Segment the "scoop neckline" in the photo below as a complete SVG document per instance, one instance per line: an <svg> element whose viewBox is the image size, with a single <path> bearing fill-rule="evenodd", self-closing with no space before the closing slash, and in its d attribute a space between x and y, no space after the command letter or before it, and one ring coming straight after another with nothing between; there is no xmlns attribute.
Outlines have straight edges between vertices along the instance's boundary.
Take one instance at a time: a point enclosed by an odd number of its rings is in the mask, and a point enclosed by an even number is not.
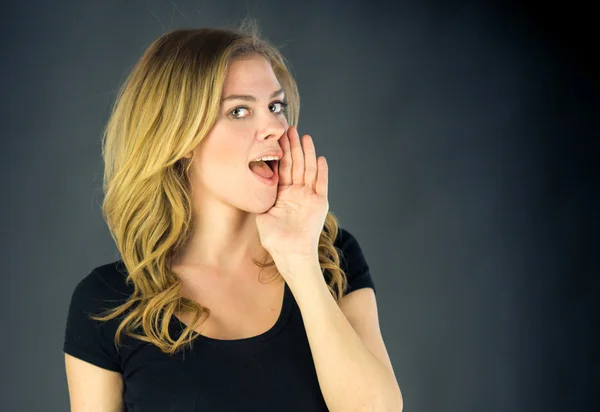
<svg viewBox="0 0 600 412"><path fill-rule="evenodd" d="M278 317L274 325L268 330L258 335L250 337L237 339L219 339L206 336L196 331L192 331L193 341L191 342L199 341L204 343L222 345L230 345L250 343L257 343L265 341L274 337L283 329L289 320L291 303L291 291L288 286L287 282L284 281L284 293L283 293L281 309ZM176 326L177 336L188 326L177 317L174 314L171 318L171 324Z"/></svg>

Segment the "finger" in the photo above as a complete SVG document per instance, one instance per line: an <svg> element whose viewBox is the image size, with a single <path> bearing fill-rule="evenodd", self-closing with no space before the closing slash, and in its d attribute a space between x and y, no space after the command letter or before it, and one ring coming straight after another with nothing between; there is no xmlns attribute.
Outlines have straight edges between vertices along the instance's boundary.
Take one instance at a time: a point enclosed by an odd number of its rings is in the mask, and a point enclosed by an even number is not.
<svg viewBox="0 0 600 412"><path fill-rule="evenodd" d="M289 128L281 139L280 143L283 153L283 155L279 162L279 185L292 185L292 162L289 137Z"/></svg>
<svg viewBox="0 0 600 412"><path fill-rule="evenodd" d="M303 138L304 160L305 162L305 171L304 184L308 187L315 191L316 180L317 176L317 165L316 150L312 138L308 135L304 135Z"/></svg>
<svg viewBox="0 0 600 412"><path fill-rule="evenodd" d="M327 199L328 193L328 166L325 156L318 157L318 172L316 184L316 193L325 196Z"/></svg>
<svg viewBox="0 0 600 412"><path fill-rule="evenodd" d="M300 142L299 135L296 127L290 127L288 130L292 129L292 132L288 134L290 139L290 143L292 163L292 184L296 185L304 185L304 175L305 171L304 164L304 157L302 149Z"/></svg>

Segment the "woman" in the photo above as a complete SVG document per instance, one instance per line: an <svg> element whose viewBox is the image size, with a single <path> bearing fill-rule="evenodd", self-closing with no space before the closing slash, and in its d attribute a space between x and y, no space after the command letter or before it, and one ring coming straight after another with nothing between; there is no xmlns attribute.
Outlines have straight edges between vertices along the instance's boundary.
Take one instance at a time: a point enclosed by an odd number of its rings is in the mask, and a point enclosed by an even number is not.
<svg viewBox="0 0 600 412"><path fill-rule="evenodd" d="M402 398L378 325L374 284L358 242L327 210L327 163L323 157L317 158L311 137L297 134L299 98L295 82L278 50L259 36L255 25L245 24L239 30L205 29L174 30L155 41L136 65L120 90L103 138L105 164L103 213L120 253L120 260L94 268L75 288L69 309L64 347L71 411L294 411L401 410Z"/></svg>

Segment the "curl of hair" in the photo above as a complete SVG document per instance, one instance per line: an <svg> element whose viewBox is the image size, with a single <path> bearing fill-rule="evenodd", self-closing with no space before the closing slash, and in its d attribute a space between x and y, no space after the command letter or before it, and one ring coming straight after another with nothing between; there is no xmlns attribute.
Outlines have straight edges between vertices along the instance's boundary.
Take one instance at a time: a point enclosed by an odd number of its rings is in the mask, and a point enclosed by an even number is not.
<svg viewBox="0 0 600 412"><path fill-rule="evenodd" d="M152 43L130 72L119 90L103 135L102 153L105 167L104 171L102 212L128 273L126 283L133 286L133 293L124 303L92 318L101 321L118 318L120 322L114 338L115 347L120 347L122 334L154 344L167 354L173 354L194 339L194 330L210 313L210 309L180 295L181 281L170 268L174 254L184 246L191 235L193 226L189 174L191 159L183 157L200 143L213 126L219 114L220 99L227 70L232 60L250 53L257 53L269 60L276 76L284 88L288 102L287 120L290 125L297 125L300 101L297 86L285 60L276 47L260 36L257 24L253 19L246 19L236 29L222 28L179 29L166 33ZM334 243L340 229L336 217L329 211L319 240L318 255L321 268L331 294L338 303L347 288L346 276L340 265L340 257ZM193 320L175 341L169 334L168 325L173 315L191 311ZM267 262L252 261L260 267L274 266L273 260Z"/></svg>

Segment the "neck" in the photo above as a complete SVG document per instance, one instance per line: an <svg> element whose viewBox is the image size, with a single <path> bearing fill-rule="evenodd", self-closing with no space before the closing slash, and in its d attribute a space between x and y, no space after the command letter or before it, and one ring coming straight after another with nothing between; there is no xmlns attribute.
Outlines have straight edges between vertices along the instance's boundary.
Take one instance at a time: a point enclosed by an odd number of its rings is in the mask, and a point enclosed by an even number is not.
<svg viewBox="0 0 600 412"><path fill-rule="evenodd" d="M185 246L175 257L176 265L218 268L226 273L229 269L247 265L253 259L262 260L267 253L261 244L255 220L255 214L246 212L218 201L205 201L194 213L192 234Z"/></svg>

